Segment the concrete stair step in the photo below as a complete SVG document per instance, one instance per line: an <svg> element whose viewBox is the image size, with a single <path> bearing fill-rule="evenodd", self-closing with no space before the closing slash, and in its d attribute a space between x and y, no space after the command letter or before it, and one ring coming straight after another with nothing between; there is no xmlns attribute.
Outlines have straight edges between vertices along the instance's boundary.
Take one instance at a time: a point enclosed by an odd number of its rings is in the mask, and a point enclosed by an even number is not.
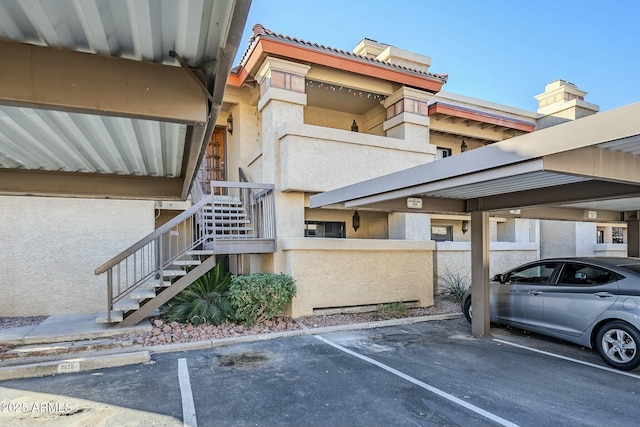
<svg viewBox="0 0 640 427"><path fill-rule="evenodd" d="M106 311L101 313L97 315L96 322L99 323L106 323L104 324L113 323L117 323L122 321L123 319L123 311L121 310L114 310L112 311L111 312L111 322L108 321L107 317L107 313Z"/></svg>
<svg viewBox="0 0 640 427"><path fill-rule="evenodd" d="M177 260L173 262L173 265L180 266L196 266L201 264L201 261L196 259L192 259L190 260Z"/></svg>
<svg viewBox="0 0 640 427"><path fill-rule="evenodd" d="M143 287L142 287L133 291L129 294L129 298L134 300L141 301L146 299L153 298L157 295L156 294L155 288Z"/></svg>
<svg viewBox="0 0 640 427"><path fill-rule="evenodd" d="M127 312L128 311L136 310L141 307L140 306L138 301L133 299L125 298L127 299L120 300L113 304L113 309L119 311Z"/></svg>
<svg viewBox="0 0 640 427"><path fill-rule="evenodd" d="M187 272L183 270L173 270L169 269L171 270L163 270L162 275L163 273L163 277L176 277L183 276L187 274Z"/></svg>
<svg viewBox="0 0 640 427"><path fill-rule="evenodd" d="M187 255L194 256L208 256L213 255L216 253L212 250L201 249L199 250L192 250L187 252Z"/></svg>
<svg viewBox="0 0 640 427"><path fill-rule="evenodd" d="M111 322L107 322L107 315L106 311L101 313L97 315L96 319L96 323L110 324L117 323L121 322L124 318L124 312L126 311L121 310L117 310L113 309L111 313L111 318L112 318ZM156 317L161 315L161 311L158 309L154 309L148 317Z"/></svg>
<svg viewBox="0 0 640 427"><path fill-rule="evenodd" d="M150 279L144 284L146 284L148 288L154 288L167 287L171 285L171 283L172 282L163 280L157 279Z"/></svg>

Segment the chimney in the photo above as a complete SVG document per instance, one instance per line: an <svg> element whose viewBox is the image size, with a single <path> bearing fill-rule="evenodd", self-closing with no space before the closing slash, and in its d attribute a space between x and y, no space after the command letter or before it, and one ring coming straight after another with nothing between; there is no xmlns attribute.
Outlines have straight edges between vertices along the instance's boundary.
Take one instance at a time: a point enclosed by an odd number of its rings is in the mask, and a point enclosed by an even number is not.
<svg viewBox="0 0 640 427"><path fill-rule="evenodd" d="M431 62L431 58L427 56L411 52L369 39L363 38L353 50L355 54L377 60L383 62L424 72L428 72Z"/></svg>
<svg viewBox="0 0 640 427"><path fill-rule="evenodd" d="M538 101L537 113L543 116L537 119L537 130L584 117L597 113L599 109L599 106L584 101L584 96L588 93L579 89L576 85L570 82L560 79L546 84L544 93L534 96Z"/></svg>

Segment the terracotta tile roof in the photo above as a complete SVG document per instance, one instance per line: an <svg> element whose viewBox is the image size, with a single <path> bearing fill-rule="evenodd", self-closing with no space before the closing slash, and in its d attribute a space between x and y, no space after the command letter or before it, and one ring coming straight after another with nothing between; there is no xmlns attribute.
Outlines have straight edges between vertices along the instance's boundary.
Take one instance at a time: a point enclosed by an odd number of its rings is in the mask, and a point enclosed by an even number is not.
<svg viewBox="0 0 640 427"><path fill-rule="evenodd" d="M320 50L338 55L352 58L373 63L379 65L424 76L431 79L436 79L446 83L449 74L436 74L423 71L396 64L386 62L347 51L316 43L311 42L277 33L265 28L261 24L257 24L252 27L253 34L249 41L249 44L241 59L240 64L243 65L247 59L253 47L261 37L283 40L290 43L293 43ZM240 67L235 67L233 72L237 72Z"/></svg>

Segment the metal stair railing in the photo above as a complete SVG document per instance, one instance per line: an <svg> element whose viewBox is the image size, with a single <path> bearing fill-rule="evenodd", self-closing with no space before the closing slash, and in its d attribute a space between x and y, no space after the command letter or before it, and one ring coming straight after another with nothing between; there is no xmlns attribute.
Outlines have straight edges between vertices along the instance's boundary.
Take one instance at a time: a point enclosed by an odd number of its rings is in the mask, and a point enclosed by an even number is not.
<svg viewBox="0 0 640 427"><path fill-rule="evenodd" d="M212 193L217 188L224 189L225 196L213 196L214 205L220 203L220 201L236 201L241 204L242 208L246 218L252 226L252 234L243 234L225 235L223 237L214 230L212 240L222 239L226 240L233 239L275 239L276 234L275 219L275 209L274 184L261 184L244 181L239 182L219 181L213 181L210 183ZM239 221L235 226L241 226ZM231 207L228 211L232 211Z"/></svg>
<svg viewBox="0 0 640 427"><path fill-rule="evenodd" d="M164 272L177 260L187 255L189 251L200 248L206 248L215 252L215 240L237 239L240 235L226 234L217 235L216 230L224 229L225 224L217 224L215 205L222 200L241 199L244 210L252 223L253 233L241 235L242 239L275 239L275 206L273 185L242 182L211 181L212 194L215 187L226 188L228 196L217 196L202 193L199 182L193 186L198 188L192 196L196 203L190 208L183 212L96 269L95 275L107 273L107 322L111 323L114 304L128 296L133 291L152 279L164 280Z"/></svg>
<svg viewBox="0 0 640 427"><path fill-rule="evenodd" d="M203 199L128 248L96 269L94 273L99 275L107 272L107 322L111 323L111 314L114 304L124 298L140 286L151 279L164 280L163 271L171 266L173 262L204 243L208 237L204 229L198 226L198 218L212 201L209 197Z"/></svg>

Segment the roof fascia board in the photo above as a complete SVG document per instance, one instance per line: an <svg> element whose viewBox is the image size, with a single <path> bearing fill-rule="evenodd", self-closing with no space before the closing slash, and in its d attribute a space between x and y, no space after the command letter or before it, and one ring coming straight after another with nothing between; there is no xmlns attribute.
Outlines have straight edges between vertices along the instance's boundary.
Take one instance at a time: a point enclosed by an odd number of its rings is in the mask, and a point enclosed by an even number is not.
<svg viewBox="0 0 640 427"><path fill-rule="evenodd" d="M561 220L587 222L613 222L620 223L620 212L616 211L596 209L587 209L575 207L566 207L547 206L541 207L520 209L520 213L514 215L507 211L503 211L493 212L492 215L497 217L510 218L534 219L551 220ZM588 215L588 211L597 211L597 219L591 219Z"/></svg>
<svg viewBox="0 0 640 427"><path fill-rule="evenodd" d="M0 67L0 104L14 106L133 118L185 124L206 123L208 114L207 100L197 82L181 67L130 60L0 40L0 56L2 60Z"/></svg>
<svg viewBox="0 0 640 427"><path fill-rule="evenodd" d="M181 192L184 180L180 178L174 178L122 175L111 175L86 173L64 172L16 169L0 169L0 194L9 195L44 196L123 199L146 200L181 200Z"/></svg>
<svg viewBox="0 0 640 427"><path fill-rule="evenodd" d="M590 177L600 180L610 180L614 182L640 183L640 157L633 154L591 146L569 151L554 154L543 157L545 171L553 171Z"/></svg>
<svg viewBox="0 0 640 427"><path fill-rule="evenodd" d="M436 213L459 214L466 213L466 204L464 200L429 197L419 197L422 201L422 208L417 209L408 207L406 197L372 202L368 201L365 203L368 210L377 210L389 212L424 213ZM357 208L361 206L358 200L344 204L344 208Z"/></svg>
<svg viewBox="0 0 640 427"><path fill-rule="evenodd" d="M479 210L486 211L493 211L520 208L573 203L629 197L636 197L640 195L640 185L636 185L597 181L587 181L554 187L536 188L530 190L471 199L467 201L467 208L468 212Z"/></svg>
<svg viewBox="0 0 640 427"><path fill-rule="evenodd" d="M476 111L458 106L450 105L438 102L429 105L428 112L430 116L434 114L442 114L494 125L523 131L527 132L531 132L535 130L535 123L528 123L511 119L507 117L502 117L491 115L480 111Z"/></svg>
<svg viewBox="0 0 640 427"><path fill-rule="evenodd" d="M542 159L535 159L530 161L482 171L478 173L458 176L453 178L439 181L434 181L420 185L404 188L354 200L345 203L345 206L352 207L366 205L370 203L377 203L398 198L406 198L421 194L427 194L431 192L483 182L491 181L523 174L537 172L541 171L543 166ZM440 162L446 159L438 160Z"/></svg>
<svg viewBox="0 0 640 427"><path fill-rule="evenodd" d="M292 43L261 37L251 53L249 58L244 67L246 73L240 72L241 77L239 82L233 82L242 84L248 75L253 72L255 67L260 61L261 54L275 55L330 67L358 74L382 79L433 92L439 92L444 82L435 78L431 78L391 69L389 65L379 64L372 64L363 59L343 57Z"/></svg>

